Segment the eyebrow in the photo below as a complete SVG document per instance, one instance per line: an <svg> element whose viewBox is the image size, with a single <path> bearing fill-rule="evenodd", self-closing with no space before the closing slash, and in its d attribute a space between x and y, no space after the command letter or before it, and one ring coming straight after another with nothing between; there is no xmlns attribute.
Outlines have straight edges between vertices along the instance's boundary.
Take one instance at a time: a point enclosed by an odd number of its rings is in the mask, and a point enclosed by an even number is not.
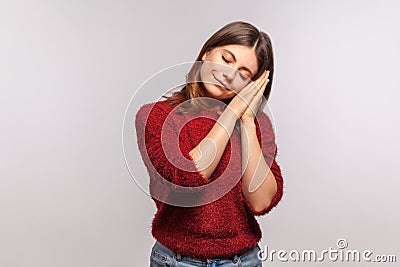
<svg viewBox="0 0 400 267"><path fill-rule="evenodd" d="M236 61L236 58L234 54L230 51L226 49L221 49L227 52L233 57L234 61ZM241 68L249 72L253 78L253 74L251 70L245 66L244 66Z"/></svg>

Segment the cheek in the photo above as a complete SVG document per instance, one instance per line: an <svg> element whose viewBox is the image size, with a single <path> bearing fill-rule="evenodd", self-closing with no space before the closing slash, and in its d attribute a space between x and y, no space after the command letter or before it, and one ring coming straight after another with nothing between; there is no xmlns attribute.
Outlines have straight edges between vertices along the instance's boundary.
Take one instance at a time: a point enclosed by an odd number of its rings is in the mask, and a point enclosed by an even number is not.
<svg viewBox="0 0 400 267"><path fill-rule="evenodd" d="M200 68L199 73L200 81L204 81L205 82L210 80L211 65L207 62L203 62Z"/></svg>
<svg viewBox="0 0 400 267"><path fill-rule="evenodd" d="M235 92L239 92L240 91L246 86L250 83L250 79L243 80L243 79L238 76L237 75L235 79L232 83L232 87Z"/></svg>
<svg viewBox="0 0 400 267"><path fill-rule="evenodd" d="M221 55L216 54L212 54L206 59L209 65L209 67L208 67L210 71L222 71L227 69L225 68L229 68L229 65L222 59Z"/></svg>
<svg viewBox="0 0 400 267"><path fill-rule="evenodd" d="M200 77L201 81L207 82L214 82L214 78L212 76L213 72L215 72L222 73L225 69L226 71L226 66L222 65L221 64L221 63L213 61L204 61L201 66L199 71L200 73Z"/></svg>

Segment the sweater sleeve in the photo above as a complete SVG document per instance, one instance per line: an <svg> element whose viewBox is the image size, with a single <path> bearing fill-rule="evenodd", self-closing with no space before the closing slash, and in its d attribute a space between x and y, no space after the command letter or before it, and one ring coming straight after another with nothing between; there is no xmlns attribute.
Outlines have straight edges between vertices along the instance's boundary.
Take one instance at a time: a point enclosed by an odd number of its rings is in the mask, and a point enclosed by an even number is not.
<svg viewBox="0 0 400 267"><path fill-rule="evenodd" d="M275 142L275 136L271 121L265 113L261 113L261 114L256 121L258 142L259 141L263 155L270 169L274 175L277 185L277 191L271 201L270 205L259 211L254 210L251 205L243 195L243 200L248 208L254 215L259 216L264 215L268 213L275 207L276 207L282 198L284 191L284 182L281 171L280 167L276 161L276 157L278 150L277 146Z"/></svg>
<svg viewBox="0 0 400 267"><path fill-rule="evenodd" d="M168 117L169 113L165 107L161 107L159 102L152 104L147 104L141 107L136 115L135 123L138 145L140 152L150 176L157 179L164 179L173 184L186 187L197 187L208 183L208 179L204 177L198 172L195 164L189 153L192 148L187 139L180 138L172 117Z"/></svg>

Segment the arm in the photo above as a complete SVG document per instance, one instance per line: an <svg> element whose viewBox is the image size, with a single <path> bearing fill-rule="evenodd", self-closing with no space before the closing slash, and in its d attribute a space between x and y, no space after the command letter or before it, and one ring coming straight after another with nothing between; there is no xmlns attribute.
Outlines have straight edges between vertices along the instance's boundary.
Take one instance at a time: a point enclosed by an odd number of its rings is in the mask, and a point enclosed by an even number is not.
<svg viewBox="0 0 400 267"><path fill-rule="evenodd" d="M195 147L189 152L189 154L196 164L198 170L204 177L209 178L215 170L222 156L236 123L238 117L234 111L227 107L220 116L210 131L204 139Z"/></svg>
<svg viewBox="0 0 400 267"><path fill-rule="evenodd" d="M242 158L242 167L243 171L242 182L242 188L243 194L251 208L257 213L259 213L267 209L271 203L278 190L278 185L274 173L272 172L265 159L258 140L256 129L256 124L253 122L247 121L241 123L241 136Z"/></svg>
<svg viewBox="0 0 400 267"><path fill-rule="evenodd" d="M189 160L188 153L192 148L186 140L179 139L176 127L172 120L167 120L168 112L162 108L160 103L154 104L147 104L140 108L136 115L135 124L138 145L141 156L151 177L157 177L162 178L174 184L189 187L195 187L207 184L208 182L196 169L193 161ZM172 142L167 140L179 140L179 142ZM167 158L167 153L172 155ZM174 153L180 150L181 153Z"/></svg>
<svg viewBox="0 0 400 267"><path fill-rule="evenodd" d="M280 167L277 163L275 159L274 159L271 166L270 165L270 169L274 175L275 178L277 183L277 191L275 195L272 199L270 205L261 210L255 210L245 197L243 197L243 201L244 201L247 207L254 215L259 216L269 213L272 209L276 207L282 198L284 193L284 182L281 171Z"/></svg>
<svg viewBox="0 0 400 267"><path fill-rule="evenodd" d="M279 167L275 160L277 149L273 132L272 125L268 124L269 120L264 113L264 117L259 120L262 127L257 127L256 123L250 123L246 122L241 124L242 144L242 166L243 170L242 183L242 190L245 202L251 211L256 215L262 215L268 212L277 205L282 197L283 191L283 178ZM262 143L262 149L260 146Z"/></svg>
<svg viewBox="0 0 400 267"><path fill-rule="evenodd" d="M197 168L206 178L210 178L220 160L232 133L237 120L239 118L244 114L253 100L259 93L258 87L263 86L265 87L267 80L267 76L264 72L254 83L250 83L242 89L238 93L232 100L221 115L211 130L207 135L196 147L191 150L189 154L191 158L196 164Z"/></svg>
<svg viewBox="0 0 400 267"><path fill-rule="evenodd" d="M282 197L283 193L283 180L280 169L275 159L277 151L277 147L275 143L275 138L272 124L267 115L261 112L256 118L255 113L259 113L260 106L263 100L263 95L268 79L262 84L256 97L254 97L248 108L241 117L241 136L242 158L242 168L243 172L242 179L242 191L245 203L252 213L256 215L262 215L268 212L275 207Z"/></svg>

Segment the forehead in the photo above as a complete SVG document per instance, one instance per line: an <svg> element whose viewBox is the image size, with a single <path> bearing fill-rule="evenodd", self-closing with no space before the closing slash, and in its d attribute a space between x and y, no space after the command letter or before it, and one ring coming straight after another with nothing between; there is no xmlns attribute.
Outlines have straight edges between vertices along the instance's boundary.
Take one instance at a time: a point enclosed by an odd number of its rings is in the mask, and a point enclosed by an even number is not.
<svg viewBox="0 0 400 267"><path fill-rule="evenodd" d="M255 49L252 47L241 45L226 45L218 47L222 51L226 50L229 51L234 54L236 60L239 64L244 66L250 69L253 73L254 74L257 72L258 68L257 58L256 56Z"/></svg>

